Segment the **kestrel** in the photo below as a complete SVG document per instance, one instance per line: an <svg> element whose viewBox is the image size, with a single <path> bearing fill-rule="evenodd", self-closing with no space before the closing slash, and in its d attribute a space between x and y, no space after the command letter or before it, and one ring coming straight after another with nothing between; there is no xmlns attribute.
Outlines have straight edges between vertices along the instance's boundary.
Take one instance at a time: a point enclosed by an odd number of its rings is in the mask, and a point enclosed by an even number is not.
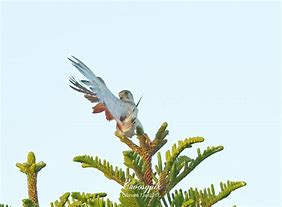
<svg viewBox="0 0 282 207"><path fill-rule="evenodd" d="M123 90L118 93L119 98L114 95L107 87L105 83L102 78L96 76L83 62L76 58L72 56L72 58L68 58L71 62L87 80L83 80L77 81L72 77L70 79L71 84L70 87L75 90L84 93L84 97L88 99L92 103L97 103L93 108L93 113L105 112L106 119L110 121L115 120L117 124L116 126L117 130L121 132L124 136L131 137L136 134L136 128L139 127L143 128L140 122L137 117L138 111L137 107L139 103L135 104L133 96L131 92L127 90Z"/></svg>

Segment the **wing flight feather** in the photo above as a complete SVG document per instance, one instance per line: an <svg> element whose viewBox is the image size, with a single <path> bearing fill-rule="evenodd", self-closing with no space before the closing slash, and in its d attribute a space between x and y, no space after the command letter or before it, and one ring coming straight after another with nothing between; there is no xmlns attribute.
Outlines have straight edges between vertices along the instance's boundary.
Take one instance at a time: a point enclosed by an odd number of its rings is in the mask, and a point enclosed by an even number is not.
<svg viewBox="0 0 282 207"><path fill-rule="evenodd" d="M96 76L83 62L76 58L72 56L72 59L68 58L71 62L73 66L77 68L78 70L87 80L81 80L80 83L76 81L73 77L70 78L70 82L75 86L70 86L75 90L85 93L85 95L89 95L89 96L93 95L97 97L99 100L99 102L104 104L115 120L119 123L121 123L120 118L121 117L126 117L131 114L131 116L137 116L137 111L133 109L136 108L133 104L126 102L123 101L118 98L109 90L104 82L101 78ZM89 86L89 90L88 88L83 86L84 85Z"/></svg>

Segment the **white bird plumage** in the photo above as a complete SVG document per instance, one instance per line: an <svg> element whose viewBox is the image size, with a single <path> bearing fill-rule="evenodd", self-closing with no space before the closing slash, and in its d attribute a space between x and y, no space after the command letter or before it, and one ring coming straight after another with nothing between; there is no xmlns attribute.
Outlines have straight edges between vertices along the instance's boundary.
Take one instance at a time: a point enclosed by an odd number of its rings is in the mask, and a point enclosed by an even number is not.
<svg viewBox="0 0 282 207"><path fill-rule="evenodd" d="M114 119L117 123L117 128L124 136L131 137L136 134L136 127L142 127L141 123L137 118L138 110L133 98L133 96L130 91L126 90L119 92L119 98L114 95L107 87L105 83L102 78L96 76L83 62L76 58L72 56L72 58L68 58L71 62L87 80L83 80L77 81L72 77L70 78L71 86L74 90L84 93L87 99L94 103L99 103L93 107L93 112L97 113L105 111L107 119L110 120Z"/></svg>

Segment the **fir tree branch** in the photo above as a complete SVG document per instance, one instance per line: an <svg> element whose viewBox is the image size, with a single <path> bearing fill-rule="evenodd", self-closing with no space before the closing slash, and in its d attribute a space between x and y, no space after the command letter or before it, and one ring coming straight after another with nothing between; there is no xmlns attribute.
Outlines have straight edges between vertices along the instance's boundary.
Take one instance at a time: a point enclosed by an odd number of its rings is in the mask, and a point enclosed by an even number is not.
<svg viewBox="0 0 282 207"><path fill-rule="evenodd" d="M73 158L73 161L81 163L81 166L84 168L89 168L87 167L95 168L104 173L105 176L110 179L114 180L118 183L123 186L125 182L126 178L125 177L125 173L121 168L115 167L115 170L113 167L108 161L104 160L103 159L103 163L97 156L94 158L92 156L84 155L82 156L77 156Z"/></svg>
<svg viewBox="0 0 282 207"><path fill-rule="evenodd" d="M191 160L186 160L188 161L184 163L184 170L177 176L172 180L170 180L170 181L165 192L166 193L170 191L173 188L184 178L193 170L204 160L213 154L214 154L224 149L223 146L219 146L215 147L207 147L206 151L205 149L202 155L199 148L198 150L197 148L198 155L195 159Z"/></svg>
<svg viewBox="0 0 282 207"><path fill-rule="evenodd" d="M140 150L149 152L151 148L151 141L147 134L144 133L140 135L137 135L138 141L139 139L140 146L139 148Z"/></svg>
<svg viewBox="0 0 282 207"><path fill-rule="evenodd" d="M154 190L152 186L149 186L144 183L139 181L135 179L130 180L132 181L127 182L125 186L121 189L119 200L122 207L161 207L159 194Z"/></svg>
<svg viewBox="0 0 282 207"><path fill-rule="evenodd" d="M143 182L144 180L145 163L143 159L138 153L131 151L125 151L123 152L124 158L124 164L128 167L134 170L135 173L138 179Z"/></svg>
<svg viewBox="0 0 282 207"><path fill-rule="evenodd" d="M23 207L38 207L39 205L34 203L31 199L23 199L22 201Z"/></svg>
<svg viewBox="0 0 282 207"><path fill-rule="evenodd" d="M221 187L221 191L217 194L216 195L215 190L213 185L212 183L211 187L199 191L197 188L191 188L183 193L181 189L179 190L175 190L175 192L170 194L168 192L167 197L168 203L169 203L171 207L187 207L185 206L194 207L211 207L212 205L228 196L231 192L246 185L246 183L241 181L237 182L226 181L228 182L224 184L221 181L220 185Z"/></svg>
<svg viewBox="0 0 282 207"><path fill-rule="evenodd" d="M153 178L152 163L151 165L152 159L152 147L151 145L152 143L150 139L147 135L148 134L143 133L143 134L137 136L138 139L140 144L140 149L138 152L145 162L145 169L143 179L146 184L151 186L152 184L153 186Z"/></svg>
<svg viewBox="0 0 282 207"><path fill-rule="evenodd" d="M140 154L140 147L131 141L130 139L123 135L118 131L116 131L115 134L120 140L120 141L124 143L131 149L135 152L139 152Z"/></svg>
<svg viewBox="0 0 282 207"><path fill-rule="evenodd" d="M233 182L231 181L227 181L227 183L220 182L221 191L216 195L215 194L214 186L212 184L210 188L204 189L204 194L206 197L207 198L203 199L203 207L209 207L221 200L227 197L233 191L237 189L247 185L247 183L242 181ZM201 192L200 193L201 195Z"/></svg>
<svg viewBox="0 0 282 207"><path fill-rule="evenodd" d="M169 149L166 153L166 161L164 169L160 172L160 165L159 163L157 169L159 172L159 179L158 184L160 191L162 197L167 191L168 193L168 184L173 182L172 180L178 175L177 171L180 171L179 166L177 168L175 162L178 157L180 154L184 149L192 147L192 144L202 142L204 141L204 138L200 137L193 137L191 138L187 138L183 141L178 141L178 145L174 144L170 152ZM161 159L161 156L159 154L158 159ZM186 164L181 163L182 167Z"/></svg>
<svg viewBox="0 0 282 207"><path fill-rule="evenodd" d="M156 166L155 167L157 174L160 175L163 171L162 160L160 152L158 152L157 157L158 161Z"/></svg>
<svg viewBox="0 0 282 207"><path fill-rule="evenodd" d="M51 207L66 207L64 206L73 207L116 207L120 206L113 202L108 199L104 200L104 199L107 194L105 193L85 193L73 192L71 193L65 193L65 194L61 196L59 202L57 199L56 201L51 203Z"/></svg>
<svg viewBox="0 0 282 207"><path fill-rule="evenodd" d="M205 141L204 140L204 138L200 137L194 137L190 138L186 138L186 139L182 141L178 141L178 147L175 143L172 147L171 151L168 150L166 153L166 160L165 171L168 172L170 171L173 164L176 159L184 149L192 147L192 143L193 144Z"/></svg>
<svg viewBox="0 0 282 207"><path fill-rule="evenodd" d="M59 198L59 200L54 201L56 202L51 202L50 206L53 207L63 207L65 206L68 201L69 203L69 199L70 193L68 192L64 194Z"/></svg>
<svg viewBox="0 0 282 207"><path fill-rule="evenodd" d="M152 155L151 144L151 140L142 130L141 133L139 128L139 132L137 135L138 141L139 139L140 146L139 146L135 144L128 138L117 131L116 131L115 135L124 143L128 145L132 150L140 155L144 161L145 165L141 166L143 168L144 166L144 173L143 173L135 167L136 173L140 180L144 181L147 185L152 185L153 183L153 175L151 163ZM141 180L141 174L143 174L143 178Z"/></svg>
<svg viewBox="0 0 282 207"><path fill-rule="evenodd" d="M151 164L152 160L152 155L150 153L146 152L144 152L142 156L145 161L145 165L144 180L146 184L151 186L152 184L153 186L153 178L152 163Z"/></svg>
<svg viewBox="0 0 282 207"><path fill-rule="evenodd" d="M155 136L154 140L152 141L151 148L151 154L153 155L163 146L167 143L167 139L165 139L166 137L169 133L168 129L167 131L166 129L168 125L166 122L164 122L159 129Z"/></svg>
<svg viewBox="0 0 282 207"><path fill-rule="evenodd" d="M27 179L28 191L29 199L27 199L23 200L24 205L29 206L33 205L29 202L31 201L35 206L38 206L39 205L37 192L37 173L47 165L43 162L36 163L36 158L34 153L33 152L29 152L27 156L27 162L21 163L16 163L16 165L22 173L26 174L27 175Z"/></svg>
<svg viewBox="0 0 282 207"><path fill-rule="evenodd" d="M84 193L76 192L72 192L71 195L73 199L81 202L82 203L86 203L90 201L88 200L93 200L97 198L102 198L107 196L107 194L105 193Z"/></svg>

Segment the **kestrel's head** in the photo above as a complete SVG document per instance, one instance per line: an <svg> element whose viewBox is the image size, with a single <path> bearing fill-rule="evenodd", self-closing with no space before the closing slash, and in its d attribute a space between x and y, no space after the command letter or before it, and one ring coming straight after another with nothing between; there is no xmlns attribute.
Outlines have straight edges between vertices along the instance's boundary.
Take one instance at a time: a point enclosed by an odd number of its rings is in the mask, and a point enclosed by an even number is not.
<svg viewBox="0 0 282 207"><path fill-rule="evenodd" d="M127 90L123 90L118 93L120 94L118 94L120 99L124 101L127 101L134 102L134 100L133 96L131 92Z"/></svg>

